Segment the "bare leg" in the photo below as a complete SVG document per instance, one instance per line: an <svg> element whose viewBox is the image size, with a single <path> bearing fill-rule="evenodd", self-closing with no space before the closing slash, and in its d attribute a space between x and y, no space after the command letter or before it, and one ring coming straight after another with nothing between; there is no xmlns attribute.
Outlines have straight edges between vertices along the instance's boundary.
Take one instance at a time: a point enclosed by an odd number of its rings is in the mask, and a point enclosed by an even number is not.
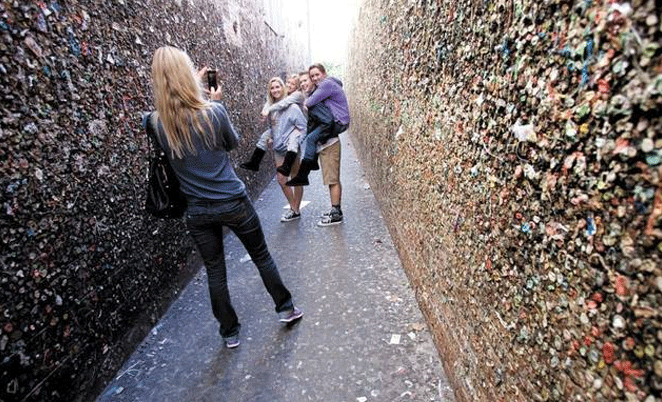
<svg viewBox="0 0 662 402"><path fill-rule="evenodd" d="M330 199L332 206L335 205L340 205L342 188L340 183L336 183L338 184L333 184L329 185Z"/></svg>
<svg viewBox="0 0 662 402"><path fill-rule="evenodd" d="M295 206L294 199L294 193L291 187L285 184L289 179L289 178L277 172L277 180L290 207L296 212L298 212L298 205L296 205L296 209L293 207ZM275 161L276 167L281 165L283 161L283 158L275 154Z"/></svg>
<svg viewBox="0 0 662 402"><path fill-rule="evenodd" d="M293 187L289 187L293 190L293 197L292 210L298 214L300 214L300 207L303 196L303 186L297 186ZM294 177L297 173L300 166L300 160L296 159L293 164L291 169L290 178Z"/></svg>
<svg viewBox="0 0 662 402"><path fill-rule="evenodd" d="M284 195L288 202L291 208L294 209L293 204L294 206L294 196L293 192L292 187L288 186L285 184L289 179L289 178L279 173L277 173L277 179L280 186L282 190Z"/></svg>
<svg viewBox="0 0 662 402"><path fill-rule="evenodd" d="M303 186L300 186L296 187L291 187L293 190L293 199L292 208L296 213L300 213L300 207L303 196L303 191L304 187Z"/></svg>

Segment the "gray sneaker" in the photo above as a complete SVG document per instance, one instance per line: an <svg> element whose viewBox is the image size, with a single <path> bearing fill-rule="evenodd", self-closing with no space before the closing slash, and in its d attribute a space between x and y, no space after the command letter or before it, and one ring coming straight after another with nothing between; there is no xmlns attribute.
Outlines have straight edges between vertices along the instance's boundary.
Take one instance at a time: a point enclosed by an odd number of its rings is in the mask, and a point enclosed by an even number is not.
<svg viewBox="0 0 662 402"><path fill-rule="evenodd" d="M296 307L293 307L293 309L284 311L279 313L279 321L285 323L290 323L303 317L303 312Z"/></svg>
<svg viewBox="0 0 662 402"><path fill-rule="evenodd" d="M238 347L240 344L240 342L238 338L238 334L233 336L223 338L226 348L230 349Z"/></svg>

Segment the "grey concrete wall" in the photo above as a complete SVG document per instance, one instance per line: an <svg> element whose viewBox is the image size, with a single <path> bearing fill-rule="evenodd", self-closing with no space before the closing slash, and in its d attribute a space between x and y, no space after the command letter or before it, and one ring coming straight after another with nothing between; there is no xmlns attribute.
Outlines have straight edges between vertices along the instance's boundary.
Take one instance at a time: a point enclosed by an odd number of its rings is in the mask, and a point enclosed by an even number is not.
<svg viewBox="0 0 662 402"><path fill-rule="evenodd" d="M0 401L90 401L140 340L189 277L196 264L186 263L192 249L180 221L157 221L143 213L147 142L139 127L141 112L152 107L149 71L153 50L166 43L187 50L196 64L210 64L218 68L228 110L243 139L233 158L238 162L249 155L263 126L258 117L266 92L266 83L271 76L298 70L307 64L306 55L291 37L275 35L265 23L262 3L243 0L203 1L173 1L94 0L77 2L3 2L0 6L0 228ZM273 169L264 169L257 175L240 171L254 197L273 175Z"/></svg>
<svg viewBox="0 0 662 402"><path fill-rule="evenodd" d="M353 35L347 81L353 119L351 132L419 300L460 400L472 401L590 400L595 401L634 400L659 401L662 390L662 273L660 261L662 250L662 112L662 63L659 1L444 1L367 0L362 3Z"/></svg>

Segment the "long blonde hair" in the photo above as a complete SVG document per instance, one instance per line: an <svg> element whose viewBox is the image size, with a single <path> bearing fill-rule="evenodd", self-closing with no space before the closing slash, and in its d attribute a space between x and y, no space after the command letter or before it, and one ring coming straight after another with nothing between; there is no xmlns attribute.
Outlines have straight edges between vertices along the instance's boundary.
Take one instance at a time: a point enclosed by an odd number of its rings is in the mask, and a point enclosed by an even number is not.
<svg viewBox="0 0 662 402"><path fill-rule="evenodd" d="M269 80L267 87L267 96L268 102L270 105L275 103L284 98L287 96L287 87L286 87L284 82L283 81L280 77L274 77ZM281 86L283 89L283 93L281 98L277 100L271 95L271 93L270 89L271 85L274 81L278 82Z"/></svg>
<svg viewBox="0 0 662 402"><path fill-rule="evenodd" d="M179 158L183 158L185 152L196 153L192 138L194 134L201 137L206 147L211 149L215 144L215 138L207 110L211 109L211 104L203 98L201 85L195 73L192 61L186 53L176 48L169 46L164 46L156 50L152 63L152 76L155 105L164 129L169 148ZM200 114L207 129L203 129ZM195 129L193 134L190 129L191 124Z"/></svg>

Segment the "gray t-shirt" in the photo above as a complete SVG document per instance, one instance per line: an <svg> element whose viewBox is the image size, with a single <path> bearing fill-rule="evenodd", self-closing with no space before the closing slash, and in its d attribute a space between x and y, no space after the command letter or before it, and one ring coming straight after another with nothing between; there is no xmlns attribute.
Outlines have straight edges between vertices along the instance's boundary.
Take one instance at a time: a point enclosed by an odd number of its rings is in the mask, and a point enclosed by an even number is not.
<svg viewBox="0 0 662 402"><path fill-rule="evenodd" d="M226 110L220 102L212 102L212 107L207 111L200 113L208 113L214 132L214 145L211 150L206 147L201 137L196 133L196 129L192 125L190 128L196 153L186 152L182 159L173 154L168 146L162 124L158 120L158 138L180 182L181 190L186 196L189 204L199 200L224 201L247 196L245 185L236 175L231 161L228 152L237 146L239 136L232 125ZM154 122L157 118L155 113L148 117ZM206 127L203 119L202 126Z"/></svg>

